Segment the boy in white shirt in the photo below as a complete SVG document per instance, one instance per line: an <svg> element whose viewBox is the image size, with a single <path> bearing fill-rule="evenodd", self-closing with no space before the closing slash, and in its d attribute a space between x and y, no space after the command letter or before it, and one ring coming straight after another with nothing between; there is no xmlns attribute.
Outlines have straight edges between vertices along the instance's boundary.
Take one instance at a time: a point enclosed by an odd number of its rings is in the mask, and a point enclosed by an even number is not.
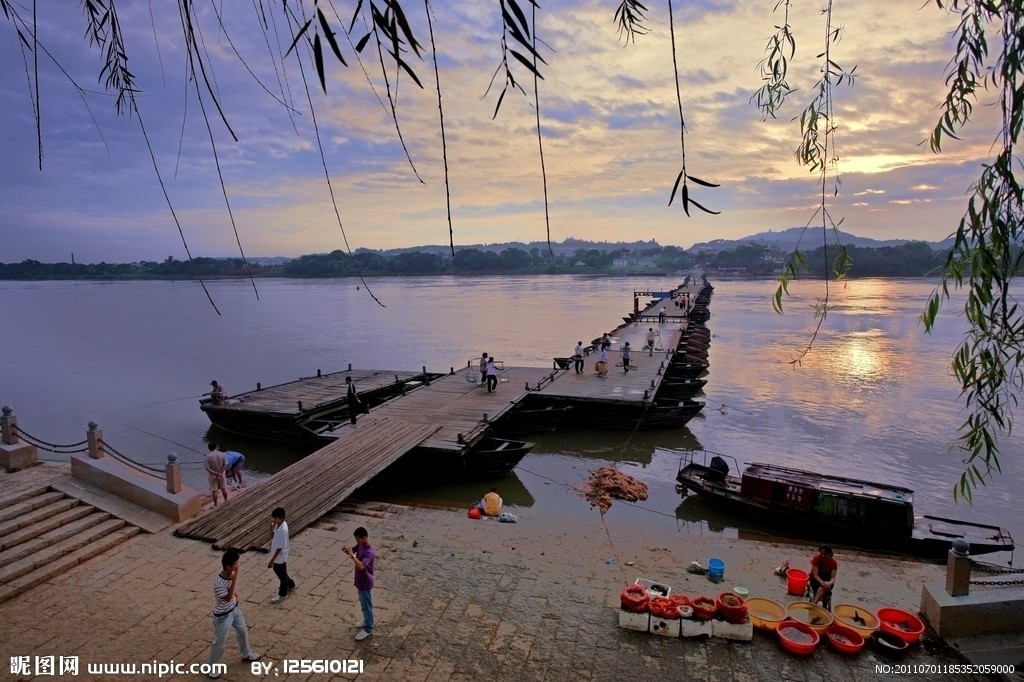
<svg viewBox="0 0 1024 682"><path fill-rule="evenodd" d="M274 528L272 541L270 550L271 556L268 567L273 569L280 581L278 593L271 599L271 603L279 603L296 585L287 572L287 562L289 554L289 533L287 524L285 520L285 510L279 506L272 511L271 522Z"/></svg>

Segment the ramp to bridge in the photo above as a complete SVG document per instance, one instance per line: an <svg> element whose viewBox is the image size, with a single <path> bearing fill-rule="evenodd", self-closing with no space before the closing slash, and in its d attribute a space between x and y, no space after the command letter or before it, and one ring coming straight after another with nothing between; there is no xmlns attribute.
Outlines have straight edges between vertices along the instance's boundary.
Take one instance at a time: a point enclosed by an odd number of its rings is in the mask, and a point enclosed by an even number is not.
<svg viewBox="0 0 1024 682"><path fill-rule="evenodd" d="M259 483L244 493L233 497L201 516L180 526L174 535L212 542L219 549L255 550L266 549L271 539L270 513L276 507L284 507L290 532L293 536L316 521L344 500L357 489L439 429L440 424L414 424L386 418L372 421L365 420L341 438Z"/></svg>

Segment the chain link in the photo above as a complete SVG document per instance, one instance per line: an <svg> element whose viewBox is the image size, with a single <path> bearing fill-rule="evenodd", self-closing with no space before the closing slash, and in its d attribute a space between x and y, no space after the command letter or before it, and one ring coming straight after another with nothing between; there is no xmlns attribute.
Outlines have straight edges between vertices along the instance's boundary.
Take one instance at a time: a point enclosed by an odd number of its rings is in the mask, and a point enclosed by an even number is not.
<svg viewBox="0 0 1024 682"><path fill-rule="evenodd" d="M1002 586L1009 586L1024 585L1024 580L1002 581L971 580L970 580L969 583L972 585L984 585L1001 587Z"/></svg>
<svg viewBox="0 0 1024 682"><path fill-rule="evenodd" d="M1024 573L1024 569L1005 568L989 565L991 564L981 564L976 562L972 562L972 571L975 571L992 574L1020 574Z"/></svg>
<svg viewBox="0 0 1024 682"><path fill-rule="evenodd" d="M159 478L163 477L163 471L153 466L138 462L119 452L105 441L100 440L104 450L120 461L138 470L143 473Z"/></svg>
<svg viewBox="0 0 1024 682"><path fill-rule="evenodd" d="M53 444L32 436L16 425L15 424L14 429L17 436L25 440L31 444L46 451L62 454L68 454L88 451L86 446L87 443L86 439L77 443L67 445Z"/></svg>

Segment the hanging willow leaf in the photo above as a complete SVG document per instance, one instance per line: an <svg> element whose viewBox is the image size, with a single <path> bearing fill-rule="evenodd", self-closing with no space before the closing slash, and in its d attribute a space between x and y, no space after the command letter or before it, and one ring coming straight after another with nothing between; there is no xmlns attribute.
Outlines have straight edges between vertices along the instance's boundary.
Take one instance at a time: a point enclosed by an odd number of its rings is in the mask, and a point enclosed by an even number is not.
<svg viewBox="0 0 1024 682"><path fill-rule="evenodd" d="M677 191L682 180L685 172L681 170L674 184L670 196L669 205L670 207L675 197Z"/></svg>
<svg viewBox="0 0 1024 682"><path fill-rule="evenodd" d="M690 199L689 202L701 210L709 214L716 215L720 214L722 211L714 211L707 208L702 205L694 200Z"/></svg>
<svg viewBox="0 0 1024 682"><path fill-rule="evenodd" d="M687 179L696 183L703 186L713 188L718 187L721 185L706 181L691 175L686 175Z"/></svg>
<svg viewBox="0 0 1024 682"><path fill-rule="evenodd" d="M689 197L688 186L684 181L682 188L682 193L681 198L684 211L688 217L689 215L688 205L689 203Z"/></svg>
<svg viewBox="0 0 1024 682"><path fill-rule="evenodd" d="M326 92L325 72L324 67L322 48L319 34L314 36L313 48L316 70L318 74L322 89Z"/></svg>
<svg viewBox="0 0 1024 682"><path fill-rule="evenodd" d="M343 65L347 66L347 64L341 53L339 46L335 38L335 34L331 29L325 16L321 10L317 7L317 12L321 27L323 31L324 35L337 58Z"/></svg>
<svg viewBox="0 0 1024 682"><path fill-rule="evenodd" d="M312 19L308 20L296 34L291 44L285 54L285 58L290 54L295 47L298 42L308 29L312 23Z"/></svg>
<svg viewBox="0 0 1024 682"><path fill-rule="evenodd" d="M533 63L521 54L514 50L510 50L511 54L515 57L530 70L530 72L536 75L539 79L544 79L543 75L536 69Z"/></svg>

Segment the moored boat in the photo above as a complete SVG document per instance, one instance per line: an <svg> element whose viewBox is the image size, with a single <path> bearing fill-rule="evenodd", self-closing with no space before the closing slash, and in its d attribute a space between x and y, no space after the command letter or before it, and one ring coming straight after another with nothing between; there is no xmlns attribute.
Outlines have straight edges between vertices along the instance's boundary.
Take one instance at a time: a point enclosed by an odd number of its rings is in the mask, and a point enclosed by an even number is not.
<svg viewBox="0 0 1024 682"><path fill-rule="evenodd" d="M703 462L695 462L695 451L683 451L677 477L677 489L682 493L692 492L737 512L755 515L759 521L775 521L789 534L829 539L835 544L845 544L910 554L944 562L954 539L961 538L969 542L971 555L1014 550L1014 544L1009 532L997 526L928 515L914 516L913 491L899 486L813 472L766 463L749 463L739 476L733 475L727 459L732 460L734 470L740 470L733 458L703 451Z"/></svg>

